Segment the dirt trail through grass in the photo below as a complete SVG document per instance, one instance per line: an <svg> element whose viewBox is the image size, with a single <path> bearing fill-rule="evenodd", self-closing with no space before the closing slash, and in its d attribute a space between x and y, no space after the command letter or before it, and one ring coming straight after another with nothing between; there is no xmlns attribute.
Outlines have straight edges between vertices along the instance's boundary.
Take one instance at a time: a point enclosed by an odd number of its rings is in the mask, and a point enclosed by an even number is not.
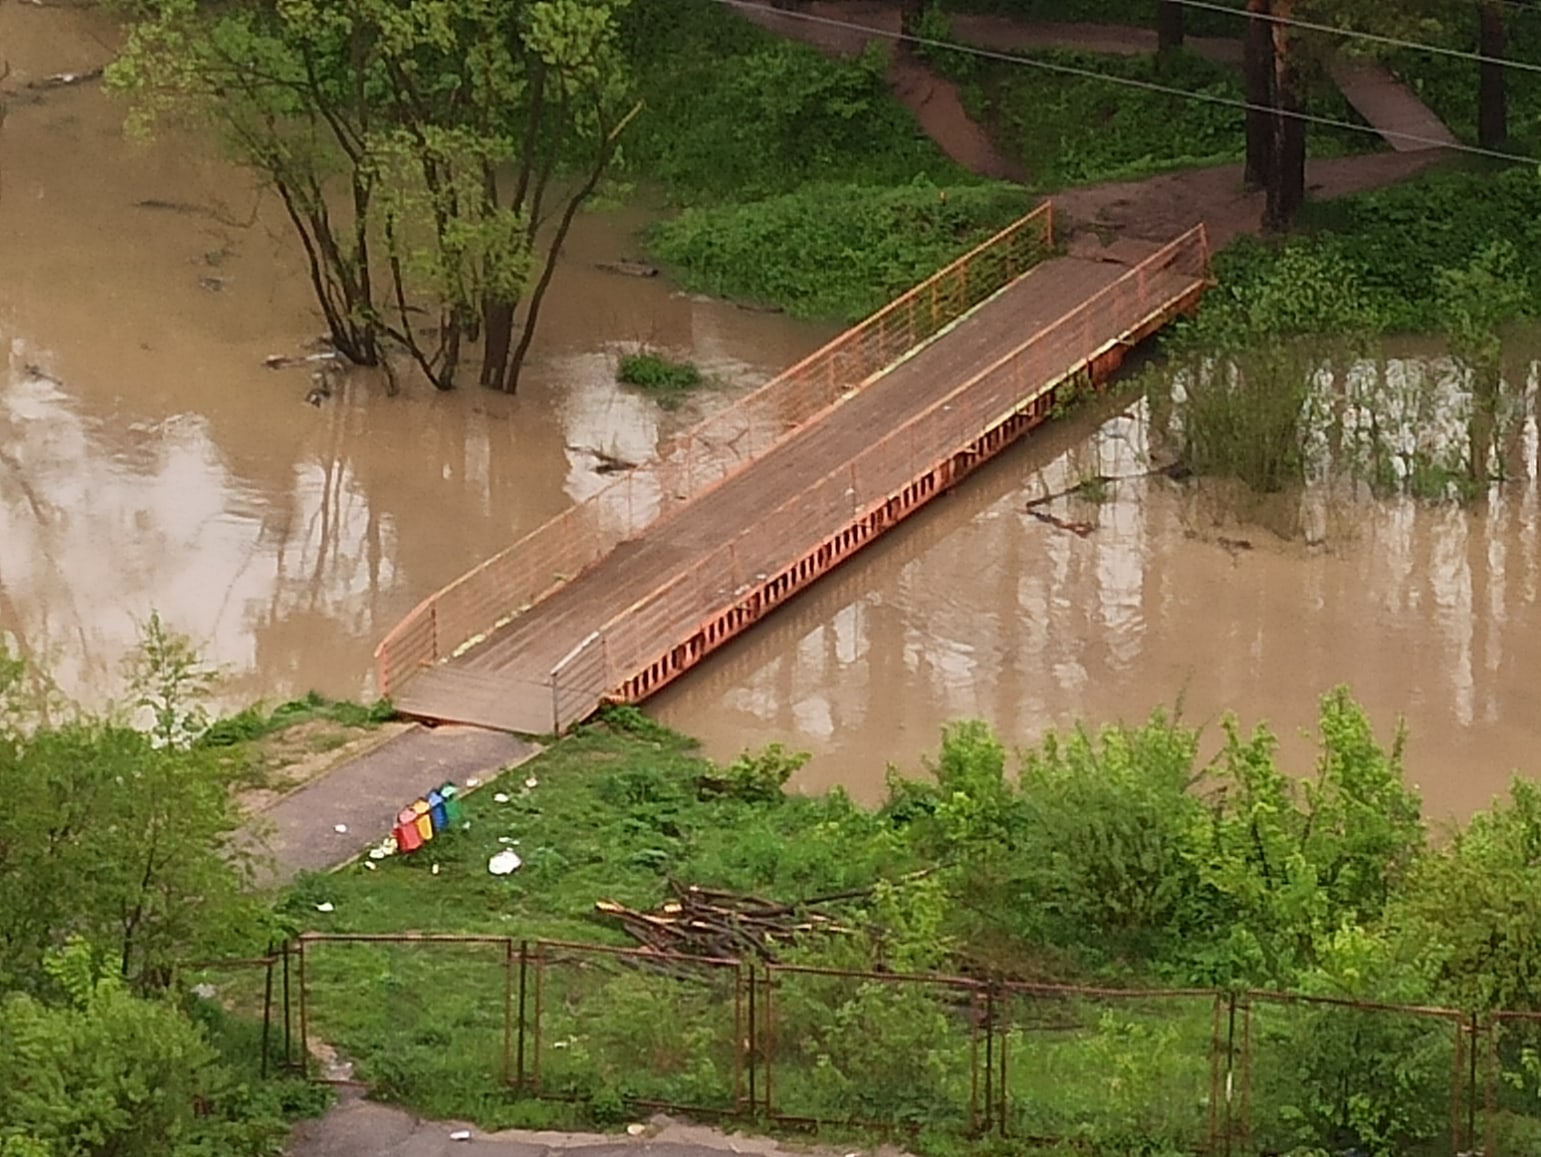
<svg viewBox="0 0 1541 1157"><path fill-rule="evenodd" d="M1212 245L1219 247L1243 233L1260 232L1264 197L1242 186L1242 166L1231 164L1069 189L1055 195L1056 206L1069 221L1141 238L1163 240L1201 221L1208 227ZM1355 64L1350 98L1373 127L1391 134L1388 140L1400 151L1313 160L1307 164L1308 191L1317 198L1338 197L1397 183L1450 154L1440 147L1409 148L1401 134L1416 120L1420 136L1455 142L1443 124L1392 74L1378 65ZM1031 177L1020 165L1003 155L965 108L958 87L908 52L894 51L888 76L896 97L914 111L923 129L950 157L973 172L994 178L1024 181ZM857 55L875 40L892 45L900 27L899 7L890 0L849 3L814 0L797 13L773 10L769 0L744 0L737 8L748 18L777 34L806 42L834 55ZM1060 49L1119 55L1154 53L1156 36L1152 30L1114 25L1017 21L1001 16L952 14L952 33L960 43L999 50ZM1240 64L1239 40L1198 36L1187 40L1188 49L1218 63Z"/></svg>

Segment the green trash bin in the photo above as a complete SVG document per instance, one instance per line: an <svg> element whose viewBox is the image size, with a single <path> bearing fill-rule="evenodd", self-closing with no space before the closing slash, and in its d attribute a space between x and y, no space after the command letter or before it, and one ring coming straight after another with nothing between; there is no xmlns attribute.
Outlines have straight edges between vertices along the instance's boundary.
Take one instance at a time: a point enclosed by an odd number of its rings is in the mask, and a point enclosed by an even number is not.
<svg viewBox="0 0 1541 1157"><path fill-rule="evenodd" d="M438 789L438 793L441 798L445 816L446 826L458 825L463 819L463 810L457 787L453 782L446 782Z"/></svg>

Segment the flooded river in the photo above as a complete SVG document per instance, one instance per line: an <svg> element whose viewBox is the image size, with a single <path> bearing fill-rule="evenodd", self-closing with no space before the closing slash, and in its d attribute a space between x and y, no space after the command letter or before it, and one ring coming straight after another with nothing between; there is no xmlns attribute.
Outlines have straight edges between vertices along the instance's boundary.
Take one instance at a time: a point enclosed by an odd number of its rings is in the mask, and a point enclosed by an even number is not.
<svg viewBox="0 0 1541 1157"><path fill-rule="evenodd" d="M313 687L334 695L365 695L373 644L417 600L600 484L595 452L636 460L673 431L817 346L828 331L675 294L666 283L598 272L595 262L636 255L640 211L584 217L552 294L536 356L515 399L468 388L445 396L419 385L392 399L363 372L320 408L304 405L305 371L264 369L266 355L298 353L318 331L302 266L277 208L198 142L169 137L147 147L123 140L120 110L91 85L32 91L32 79L98 65L109 55L112 27L85 12L0 4L0 53L13 63L11 112L0 139L0 605L0 625L72 695L96 706L120 693L119 661L153 607L231 672L230 701L281 698ZM814 752L800 786L843 784L864 800L878 796L889 761L914 770L948 718L979 714L1020 743L1073 720L1135 719L1180 701L1189 720L1212 720L1226 708L1283 732L1287 756L1303 762L1317 695L1347 681L1387 735L1400 712L1412 728L1411 766L1434 812L1452 815L1483 805L1516 768L1532 768L1541 712L1541 564L1534 465L1493 504L1472 510L1404 501L1334 500L1318 547L1219 517L1206 489L1154 476L1139 407L1074 420L1036 436L738 641L655 701L656 713L723 756L776 739ZM725 383L675 414L613 383L616 352L638 341L686 351ZM1036 510L1096 526L1083 537L1032 516L1026 503L1088 474L1123 476L1100 507L1069 497Z"/></svg>
<svg viewBox="0 0 1541 1157"><path fill-rule="evenodd" d="M268 354L294 355L320 331L301 257L278 205L198 142L171 136L146 147L123 139L123 110L92 85L36 90L24 86L50 74L91 68L108 58L113 26L84 12L0 4L0 48L12 64L10 113L0 138L0 449L0 626L52 673L66 693L96 705L120 693L120 658L153 608L232 672L229 700L278 699L313 687L334 695L365 695L373 645L416 601L603 483L596 453L640 461L673 431L814 349L834 331L679 295L666 282L600 272L594 264L636 254L648 215L630 211L581 217L545 311L532 362L514 399L470 387L444 396L421 384L389 399L375 375L358 371L325 406L306 406L307 372L263 368ZM639 342L684 351L724 384L674 413L613 382L617 352Z"/></svg>

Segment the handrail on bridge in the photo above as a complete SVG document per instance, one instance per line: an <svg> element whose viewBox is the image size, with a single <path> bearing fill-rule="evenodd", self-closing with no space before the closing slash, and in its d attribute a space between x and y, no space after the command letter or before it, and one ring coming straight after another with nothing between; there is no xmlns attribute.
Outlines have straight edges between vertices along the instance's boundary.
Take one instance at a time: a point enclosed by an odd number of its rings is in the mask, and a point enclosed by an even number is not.
<svg viewBox="0 0 1541 1157"><path fill-rule="evenodd" d="M386 696L415 670L464 652L547 596L615 548L752 463L846 393L863 385L1017 278L1053 247L1053 208L1047 201L748 395L684 432L656 459L620 477L424 599L389 632L375 650L378 694Z"/></svg>
<svg viewBox="0 0 1541 1157"><path fill-rule="evenodd" d="M1150 290L1151 276L1181 265L1184 275L1207 283L1212 279L1206 227L1199 223L1054 320L1042 326L1013 349L930 403L925 409L745 529L668 582L611 617L562 658L550 672L553 725L557 732L591 712L594 703L681 641L679 636L722 607L701 605L716 577L718 587L742 592L748 570L769 577L796 563L799 554L839 533L852 517L889 500L895 493L1057 385L1076 365L1042 361L1055 353L1038 354L1059 336L1087 329L1087 337L1074 345L1076 364L1101 354L1090 338L1091 321L1101 311L1121 309L1139 325L1155 307ZM644 649L655 640L634 624L645 616L663 642L653 654ZM752 535L760 550L752 564L744 565L743 554ZM765 544L784 549L779 557L766 553ZM1160 289L1163 302L1171 288Z"/></svg>

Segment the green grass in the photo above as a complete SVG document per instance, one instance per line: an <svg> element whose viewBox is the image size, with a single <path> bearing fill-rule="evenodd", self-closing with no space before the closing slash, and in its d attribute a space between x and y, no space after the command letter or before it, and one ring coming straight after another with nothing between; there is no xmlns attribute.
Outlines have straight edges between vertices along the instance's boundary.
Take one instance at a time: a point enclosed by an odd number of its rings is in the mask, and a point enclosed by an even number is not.
<svg viewBox="0 0 1541 1157"><path fill-rule="evenodd" d="M747 202L790 192L810 183L845 182L861 185L896 185L922 176L942 183L974 180L946 157L889 91L881 55L835 61L809 46L774 36L712 0L639 0L626 12L625 36L644 107L624 141L622 172L661 185L676 203L693 205Z"/></svg>
<svg viewBox="0 0 1541 1157"><path fill-rule="evenodd" d="M1120 81L1166 85L1220 100L1239 101L1244 97L1239 71L1184 52L1159 65L1153 57L1102 55L1056 51L1024 53L1024 59L1095 72L1118 81L1073 76L1043 68L997 61L977 61L964 91L972 113L989 127L998 145L1025 168L1036 188L1047 190L1111 180L1130 180L1165 171L1240 161L1244 153L1244 111L1240 108L1138 88ZM1312 156L1332 156L1383 148L1375 134L1311 126L1308 144ZM1324 82L1314 87L1307 107L1315 115L1362 125L1336 89Z"/></svg>
<svg viewBox="0 0 1541 1157"><path fill-rule="evenodd" d="M621 357L617 369L617 380L645 391L661 405L667 408L678 405L683 395L702 385L708 379L694 363L677 361L653 350L644 350Z"/></svg>
<svg viewBox="0 0 1541 1157"><path fill-rule="evenodd" d="M369 705L329 699L313 691L302 698L286 702L270 709L263 703L256 703L235 714L217 720L198 740L199 746L213 748L230 747L263 739L298 724L314 720L325 720L350 728L371 729L395 716L394 708L387 699Z"/></svg>
<svg viewBox="0 0 1541 1157"><path fill-rule="evenodd" d="M1305 233L1283 243L1284 247L1317 252L1345 269L1358 287L1354 310L1379 317L1389 332L1438 333L1444 326L1435 302L1438 271L1464 266L1491 242L1508 238L1518 250L1536 300L1541 300L1541 178L1530 168L1451 163L1386 189L1308 206L1302 223ZM1280 244L1246 237L1216 256L1215 267L1223 286L1243 297L1265 283L1280 254ZM1333 332L1332 317L1320 317L1322 332Z"/></svg>
<svg viewBox="0 0 1541 1157"><path fill-rule="evenodd" d="M926 181L895 187L836 184L812 186L762 202L689 211L655 228L651 249L691 291L772 303L797 317L854 321L869 314L1029 210L1035 199L1014 186L969 184L939 187Z"/></svg>

